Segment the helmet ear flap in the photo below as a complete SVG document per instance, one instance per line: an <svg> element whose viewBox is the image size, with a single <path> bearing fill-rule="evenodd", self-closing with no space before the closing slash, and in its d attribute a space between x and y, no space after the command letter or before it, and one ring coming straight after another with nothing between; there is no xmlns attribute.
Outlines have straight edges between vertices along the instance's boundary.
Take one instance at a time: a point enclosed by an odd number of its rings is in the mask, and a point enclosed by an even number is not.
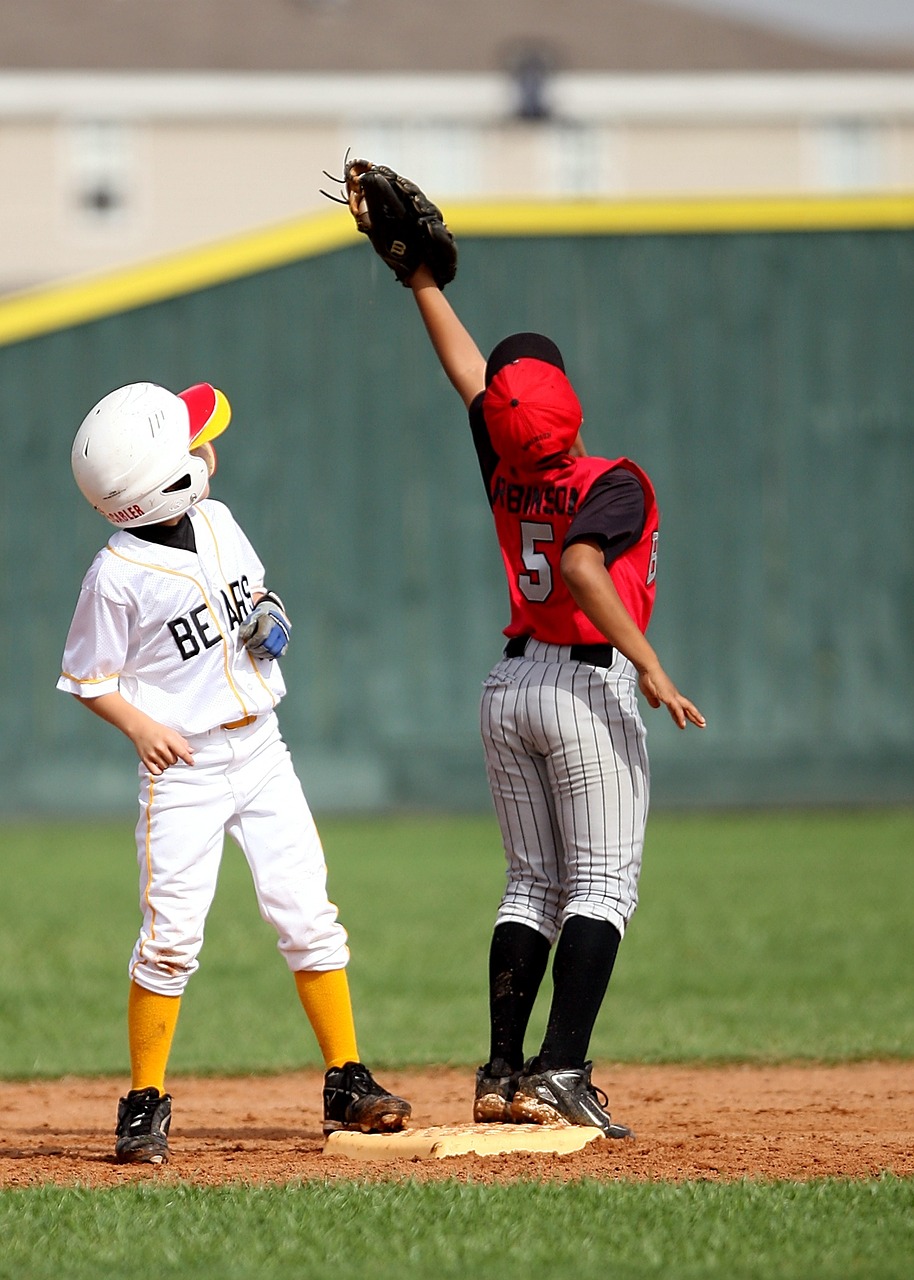
<svg viewBox="0 0 914 1280"><path fill-rule="evenodd" d="M206 491L210 476L209 466L205 456L187 453L176 470L164 483L146 497L146 501L155 511L155 520L147 523L159 522L179 516L202 497Z"/></svg>

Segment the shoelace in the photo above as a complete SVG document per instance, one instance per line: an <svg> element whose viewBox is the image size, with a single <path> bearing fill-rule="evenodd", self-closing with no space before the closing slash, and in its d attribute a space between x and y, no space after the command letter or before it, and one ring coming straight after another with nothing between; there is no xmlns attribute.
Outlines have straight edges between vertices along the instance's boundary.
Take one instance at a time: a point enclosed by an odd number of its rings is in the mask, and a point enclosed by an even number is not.
<svg viewBox="0 0 914 1280"><path fill-rule="evenodd" d="M588 1086L588 1093L595 1099L602 1109L606 1110L609 1104L609 1100L607 1094L590 1082Z"/></svg>
<svg viewBox="0 0 914 1280"><path fill-rule="evenodd" d="M132 1130L144 1126L151 1128L155 1111L161 1101L160 1097L154 1098L150 1095L145 1098L134 1100L129 1113L128 1128Z"/></svg>
<svg viewBox="0 0 914 1280"><path fill-rule="evenodd" d="M351 1068L341 1083L342 1092L354 1092L362 1096L384 1096L385 1092L373 1079L367 1067L360 1065Z"/></svg>

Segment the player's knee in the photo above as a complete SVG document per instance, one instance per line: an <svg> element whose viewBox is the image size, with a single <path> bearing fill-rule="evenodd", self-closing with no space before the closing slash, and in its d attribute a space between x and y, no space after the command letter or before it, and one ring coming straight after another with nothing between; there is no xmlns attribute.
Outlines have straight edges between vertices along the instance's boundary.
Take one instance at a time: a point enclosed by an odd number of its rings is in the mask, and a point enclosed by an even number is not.
<svg viewBox="0 0 914 1280"><path fill-rule="evenodd" d="M147 940L135 950L131 963L131 976L143 986L157 994L173 996L182 994L190 977L198 967L197 955L199 948L192 946L183 947L158 945Z"/></svg>
<svg viewBox="0 0 914 1280"><path fill-rule="evenodd" d="M292 972L304 969L324 970L341 969L347 966L350 955L345 931L339 924L320 933L313 930L304 933L300 938L286 937L280 939L278 946Z"/></svg>
<svg viewBox="0 0 914 1280"><path fill-rule="evenodd" d="M512 899L506 898L502 903L497 914L495 924L516 923L527 925L542 934L553 944L558 936L561 920L561 914L557 906L552 910L547 911L527 900Z"/></svg>
<svg viewBox="0 0 914 1280"><path fill-rule="evenodd" d="M572 918L578 916L612 925L621 938L624 934L635 909L635 900L623 901L609 901L605 898L589 898L585 896L570 896L563 913L563 924Z"/></svg>

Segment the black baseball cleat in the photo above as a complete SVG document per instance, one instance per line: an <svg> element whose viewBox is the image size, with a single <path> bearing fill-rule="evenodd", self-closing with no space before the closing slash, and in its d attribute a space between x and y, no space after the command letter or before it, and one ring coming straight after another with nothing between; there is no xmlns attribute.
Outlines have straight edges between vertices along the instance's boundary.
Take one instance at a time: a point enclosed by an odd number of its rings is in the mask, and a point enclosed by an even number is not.
<svg viewBox="0 0 914 1280"><path fill-rule="evenodd" d="M323 1132L327 1134L339 1130L354 1130L366 1133L389 1133L401 1130L411 1115L411 1105L405 1100L390 1093L377 1084L367 1067L357 1062L348 1062L341 1067L330 1068L325 1075L323 1094Z"/></svg>
<svg viewBox="0 0 914 1280"><path fill-rule="evenodd" d="M475 1123L510 1123L512 1119L510 1112L510 1104L515 1092L518 1073L511 1070L504 1059L497 1058L477 1069L473 1116Z"/></svg>
<svg viewBox="0 0 914 1280"><path fill-rule="evenodd" d="M155 1087L143 1089L129 1091L126 1097L119 1099L117 1117L115 1154L116 1160L121 1163L137 1163L166 1164L169 1157L167 1137L171 1119L171 1095L161 1094Z"/></svg>
<svg viewBox="0 0 914 1280"><path fill-rule="evenodd" d="M621 1139L634 1137L632 1130L613 1121L606 1109L608 1096L591 1083L592 1062L585 1063L583 1068L548 1069L542 1070L535 1059L527 1063L517 1080L515 1092L510 1104L511 1119L516 1123L529 1123L592 1126L600 1129L606 1138Z"/></svg>

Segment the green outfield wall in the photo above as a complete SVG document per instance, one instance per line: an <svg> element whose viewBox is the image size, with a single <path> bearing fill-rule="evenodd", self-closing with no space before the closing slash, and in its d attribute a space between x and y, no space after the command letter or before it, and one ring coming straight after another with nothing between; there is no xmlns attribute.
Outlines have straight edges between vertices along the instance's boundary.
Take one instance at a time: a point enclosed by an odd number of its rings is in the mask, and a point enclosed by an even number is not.
<svg viewBox="0 0 914 1280"><path fill-rule="evenodd" d="M511 329L545 329L559 342L585 409L585 437L591 452L635 457L654 477L662 512L658 601L650 635L671 675L708 715L707 731L678 733L664 713L645 710L658 806L914 801L914 199L634 206L468 206L447 214L460 243L460 273L447 293L484 350ZM281 721L316 810L488 807L477 725L478 687L498 651L508 603L491 523L461 405L432 355L410 298L335 209L331 214L115 276L0 301L0 544L3 572L0 813L133 811L136 767L129 743L55 689L63 642L82 576L108 530L75 490L69 466L70 442L87 408L115 385L148 378L174 388L207 379L227 392L235 417L221 444L214 494L228 501L260 552L294 619Z"/></svg>

